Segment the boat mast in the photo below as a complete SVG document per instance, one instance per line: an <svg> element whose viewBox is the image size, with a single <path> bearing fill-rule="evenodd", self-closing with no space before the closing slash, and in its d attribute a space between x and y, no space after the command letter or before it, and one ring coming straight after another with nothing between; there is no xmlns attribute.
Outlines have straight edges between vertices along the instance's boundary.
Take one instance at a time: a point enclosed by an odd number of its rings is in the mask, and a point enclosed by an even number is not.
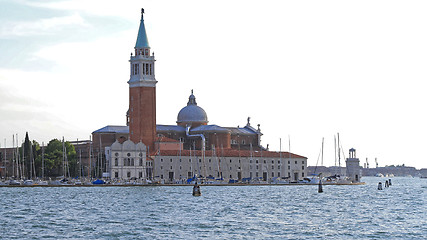
<svg viewBox="0 0 427 240"><path fill-rule="evenodd" d="M334 148L335 162L335 166L334 164L335 168L335 176L337 173L337 154L336 141L336 137L334 134Z"/></svg>
<svg viewBox="0 0 427 240"><path fill-rule="evenodd" d="M324 136L322 139L322 144L321 159L321 166L323 166L323 159L324 145Z"/></svg>
<svg viewBox="0 0 427 240"><path fill-rule="evenodd" d="M88 175L89 179L93 178L92 177L92 168L91 170L92 164L92 140L90 135L90 141L89 156L89 165L88 172L89 170Z"/></svg>
<svg viewBox="0 0 427 240"><path fill-rule="evenodd" d="M279 159L281 164L282 151L281 147L282 145L281 138L279 138Z"/></svg>
<svg viewBox="0 0 427 240"><path fill-rule="evenodd" d="M36 175L35 165L35 161L33 151L33 145L31 141L30 142L30 157L31 155L30 160L32 165L32 169L29 171L33 171L34 177L34 178L38 177Z"/></svg>
<svg viewBox="0 0 427 240"><path fill-rule="evenodd" d="M68 158L67 153L67 149L65 146L65 153L66 167L66 172L68 173L68 177L71 178L70 172Z"/></svg>
<svg viewBox="0 0 427 240"><path fill-rule="evenodd" d="M42 142L42 180L44 180L44 142Z"/></svg>
<svg viewBox="0 0 427 240"><path fill-rule="evenodd" d="M102 158L102 145L101 132L99 135L99 142L100 140L99 145L99 168L100 176L102 179L103 175L103 171Z"/></svg>
<svg viewBox="0 0 427 240"><path fill-rule="evenodd" d="M65 149L64 151L65 147L64 142L64 138L63 136L62 143L62 159L63 157L62 161L63 159L62 163L63 173L64 179L66 178L65 163Z"/></svg>
<svg viewBox="0 0 427 240"><path fill-rule="evenodd" d="M19 167L20 171L20 177L21 179L25 179L24 170L24 145L23 143L25 142L22 142L21 146L22 150L22 159L20 159L20 163ZM18 137L17 139L17 147L18 145ZM19 153L19 149L18 147L18 151Z"/></svg>
<svg viewBox="0 0 427 240"><path fill-rule="evenodd" d="M179 160L181 163L182 153L182 144L181 140L182 140L180 136L179 141ZM180 168L178 168L179 170L180 179L179 177L180 181L181 179L182 174L181 169L181 165L180 163Z"/></svg>
<svg viewBox="0 0 427 240"><path fill-rule="evenodd" d="M288 135L288 144L289 144L288 148L289 146L288 150L289 150L288 154L288 158L289 164L290 162L291 154L290 156L291 152L291 146L290 139L290 135ZM291 175L289 170L288 175L290 181L291 179Z"/></svg>
<svg viewBox="0 0 427 240"><path fill-rule="evenodd" d="M24 170L25 166L25 151L24 153L25 145L23 141L21 146L22 150L22 154L21 169L21 180L22 178L25 179L27 177L25 173L26 173L25 168Z"/></svg>
<svg viewBox="0 0 427 240"><path fill-rule="evenodd" d="M83 171L82 164L81 153L81 149L78 139L77 140L77 145L79 149L79 179L83 178L82 177Z"/></svg>
<svg viewBox="0 0 427 240"><path fill-rule="evenodd" d="M204 142L202 138L202 158L204 170L204 175L205 173L204 177L206 180L207 176L207 171L205 155L206 154L205 151L206 147L205 144L205 140Z"/></svg>
<svg viewBox="0 0 427 240"><path fill-rule="evenodd" d="M15 176L15 145L14 147L15 140L14 140L15 138L13 134L12 149L13 149L12 152L12 178L16 177Z"/></svg>
<svg viewBox="0 0 427 240"><path fill-rule="evenodd" d="M250 144L250 163L253 163L251 165L254 166L253 164L254 164L253 157L253 150L252 141ZM258 171L259 170L255 171L258 172Z"/></svg>
<svg viewBox="0 0 427 240"><path fill-rule="evenodd" d="M32 157L33 163L34 177L37 178L36 168L35 163L35 158L33 150L33 146L31 150L32 152Z"/></svg>
<svg viewBox="0 0 427 240"><path fill-rule="evenodd" d="M16 154L17 158L16 160L17 164L17 178L22 179L22 176L21 171L22 167L20 163L20 158L19 147L18 134L16 134L16 148L17 156Z"/></svg>
<svg viewBox="0 0 427 240"><path fill-rule="evenodd" d="M200 168L202 167L199 167L199 161L197 157L197 156L196 152L197 154L196 147L196 143L194 140L193 142L194 156L196 160L197 164L197 170L199 178L201 174L200 173Z"/></svg>
<svg viewBox="0 0 427 240"><path fill-rule="evenodd" d="M339 173L341 176L341 168L340 155L341 147L340 149L340 144L339 133L337 133L338 150L338 161Z"/></svg>
<svg viewBox="0 0 427 240"><path fill-rule="evenodd" d="M6 154L6 137L4 140L4 161L3 163L5 171L5 180L7 177L7 172L6 159L7 155Z"/></svg>

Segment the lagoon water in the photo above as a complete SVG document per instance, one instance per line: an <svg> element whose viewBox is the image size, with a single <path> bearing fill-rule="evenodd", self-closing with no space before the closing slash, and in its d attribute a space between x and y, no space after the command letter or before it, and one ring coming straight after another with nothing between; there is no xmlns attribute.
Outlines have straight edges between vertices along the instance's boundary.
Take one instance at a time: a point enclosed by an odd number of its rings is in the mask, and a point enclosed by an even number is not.
<svg viewBox="0 0 427 240"><path fill-rule="evenodd" d="M317 186L202 186L202 197L192 197L192 186L126 187L76 187L0 188L0 239L198 239L425 239L427 235L427 179L392 177L392 186L381 191L377 190L378 181L385 182L385 178L364 177L366 185L354 186L323 186L324 193L317 193Z"/></svg>

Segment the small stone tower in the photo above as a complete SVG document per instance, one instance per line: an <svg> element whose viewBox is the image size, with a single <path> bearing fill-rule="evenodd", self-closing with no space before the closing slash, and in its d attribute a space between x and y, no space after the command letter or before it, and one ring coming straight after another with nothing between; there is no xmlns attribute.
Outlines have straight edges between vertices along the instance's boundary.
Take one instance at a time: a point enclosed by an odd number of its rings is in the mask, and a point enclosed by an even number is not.
<svg viewBox="0 0 427 240"><path fill-rule="evenodd" d="M129 87L129 107L127 120L129 127L130 140L135 143L142 142L149 148L149 151L154 151L154 143L156 135L156 84L157 82L155 78L155 59L154 54L151 54L143 18L144 10L143 8L141 11L141 18L139 30L135 48L135 53L131 55L129 62L130 62L130 80L128 81Z"/></svg>
<svg viewBox="0 0 427 240"><path fill-rule="evenodd" d="M360 159L356 158L356 150L353 148L352 147L349 151L349 158L346 159L346 174L349 179L353 182L360 182L361 176L361 172L359 164L359 160Z"/></svg>

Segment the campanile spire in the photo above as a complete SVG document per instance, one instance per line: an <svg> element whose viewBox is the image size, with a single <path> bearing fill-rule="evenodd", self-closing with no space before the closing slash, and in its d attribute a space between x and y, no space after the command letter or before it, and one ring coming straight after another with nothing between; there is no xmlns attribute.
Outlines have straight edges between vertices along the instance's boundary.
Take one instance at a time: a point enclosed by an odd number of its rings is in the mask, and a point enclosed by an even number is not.
<svg viewBox="0 0 427 240"><path fill-rule="evenodd" d="M137 40L135 45L135 49L140 48L146 48L150 49L147 36L144 21L144 17L143 19L144 14L144 10L142 7L141 12L141 17Z"/></svg>

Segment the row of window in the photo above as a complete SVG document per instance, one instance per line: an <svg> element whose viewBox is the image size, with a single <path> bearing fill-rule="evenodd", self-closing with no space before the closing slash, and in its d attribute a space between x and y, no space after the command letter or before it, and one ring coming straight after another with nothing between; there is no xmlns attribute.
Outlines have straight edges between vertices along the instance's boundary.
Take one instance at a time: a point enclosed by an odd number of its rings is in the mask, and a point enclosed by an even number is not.
<svg viewBox="0 0 427 240"><path fill-rule="evenodd" d="M154 64L144 63L142 65L142 71L143 75L153 75L154 73L153 69L153 65ZM132 75L139 75L140 71L140 67L139 64L132 64L132 70L131 68Z"/></svg>
<svg viewBox="0 0 427 240"><path fill-rule="evenodd" d="M231 144L236 145L234 144L238 144L238 140L232 139L231 140ZM241 143L243 145L247 144L246 143L245 140L242 140Z"/></svg>
<svg viewBox="0 0 427 240"><path fill-rule="evenodd" d="M280 171L279 173L278 171L276 175L274 172L271 172L269 176L269 177L273 178L274 177L281 177ZM190 178L194 175L193 172L188 172L187 175L188 178ZM223 173L221 172L217 172L217 177L223 176ZM255 172L255 176L256 178L260 177L260 176L259 172ZM254 177L252 172L250 172L250 178L252 178ZM174 172L169 172L169 173L172 177L174 174ZM161 173L160 178L163 179L164 177L163 173L162 175ZM288 176L290 179L291 175L288 171ZM234 177L231 175L229 175L229 178L231 179ZM306 176L305 175L303 171L302 173L302 177ZM264 172L263 174L268 174ZM211 175L208 177L212 177L212 175ZM180 176L181 178L181 175Z"/></svg>
<svg viewBox="0 0 427 240"><path fill-rule="evenodd" d="M281 161L279 160L278 159L277 164L281 164ZM212 162L211 160L213 159L208 159L208 162L210 163ZM162 162L165 160L163 158L159 160ZM192 160L193 159L188 159L188 162L191 162ZM259 160L254 161L258 164L259 162ZM267 164L266 160L264 160L264 164ZM173 160L171 157L170 162L173 162ZM202 159L199 159L200 164L202 161ZM241 161L239 158L238 163L241 163ZM182 162L182 159L179 159L179 162ZM230 159L229 162L232 163L232 159ZM271 163L274 164L274 160L272 160ZM253 163L252 159L251 161L250 159L250 163ZM218 159L219 162L221 162L221 159ZM302 161L301 164L304 164L304 161ZM290 164L290 161L288 161L288 164ZM296 164L298 164L296 160L295 163Z"/></svg>
<svg viewBox="0 0 427 240"><path fill-rule="evenodd" d="M128 179L129 178L131 177L131 173L129 170L126 174ZM119 178L119 173L117 172L115 172L114 175L115 178ZM143 173L140 171L138 175L139 175L139 178L142 178L143 177Z"/></svg>
<svg viewBox="0 0 427 240"><path fill-rule="evenodd" d="M143 154L141 152L137 155L140 157L142 157ZM117 152L114 154L117 158L119 155L119 153ZM131 155L131 153L127 153L126 156L130 157Z"/></svg>
<svg viewBox="0 0 427 240"><path fill-rule="evenodd" d="M134 158L124 158L123 161L123 166L135 166L135 163ZM115 158L114 162L114 166L119 166L119 159L117 158ZM141 158L139 158L139 166L143 166L143 159ZM147 161L147 167L148 165L149 161L148 163Z"/></svg>
<svg viewBox="0 0 427 240"><path fill-rule="evenodd" d="M256 169L257 170L259 170L259 166L257 164ZM173 170L173 166L170 166L170 170ZM210 167L207 168L211 171L213 169ZM163 166L160 166L160 169L163 170ZM179 169L182 170L182 166L179 166ZM232 171L232 167L229 167L230 171ZM190 166L189 169L192 170L192 166ZM200 165L199 167L200 171L202 168ZM251 165L250 168L251 171L253 169ZM280 166L278 166L277 169L280 170ZM272 166L272 170L274 170L274 166ZM290 166L288 166L288 170L290 170ZM304 166L302 166L302 170L304 170ZM241 167L237 167L238 171L240 168ZM148 167L148 164L147 165Z"/></svg>
<svg viewBox="0 0 427 240"><path fill-rule="evenodd" d="M149 56L150 52L149 53L149 49L145 49L145 52L144 49L138 49L136 50L135 51L135 55L142 55Z"/></svg>

